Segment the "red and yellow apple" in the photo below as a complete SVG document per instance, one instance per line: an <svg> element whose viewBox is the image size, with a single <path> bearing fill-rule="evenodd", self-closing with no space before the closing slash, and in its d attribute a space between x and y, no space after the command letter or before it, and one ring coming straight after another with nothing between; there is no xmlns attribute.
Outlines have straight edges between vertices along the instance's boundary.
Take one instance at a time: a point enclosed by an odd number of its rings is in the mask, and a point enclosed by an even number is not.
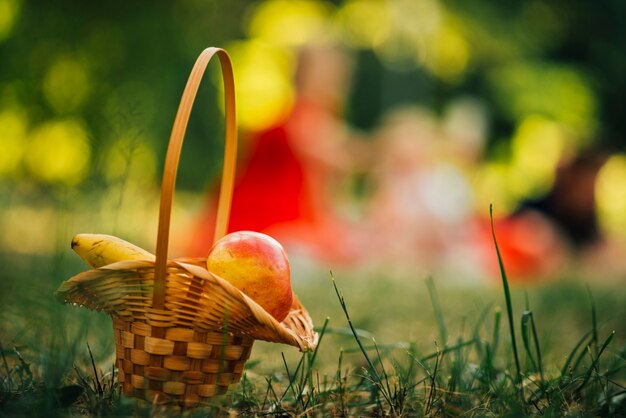
<svg viewBox="0 0 626 418"><path fill-rule="evenodd" d="M290 277L290 266L285 252L281 244L273 238L265 234L249 231L239 231L227 235L216 242L210 252L207 259L207 266L208 270L226 280L247 295L262 307L277 320L281 322L289 312L293 299Z"/></svg>

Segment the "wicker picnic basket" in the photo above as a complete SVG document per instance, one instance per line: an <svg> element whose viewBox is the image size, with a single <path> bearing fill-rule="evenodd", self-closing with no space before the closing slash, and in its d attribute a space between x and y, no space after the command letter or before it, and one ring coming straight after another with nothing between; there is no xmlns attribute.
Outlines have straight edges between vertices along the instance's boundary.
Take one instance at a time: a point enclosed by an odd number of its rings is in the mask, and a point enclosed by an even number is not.
<svg viewBox="0 0 626 418"><path fill-rule="evenodd" d="M225 393L230 385L239 381L255 339L291 345L303 351L315 349L317 337L309 314L294 295L291 311L280 324L259 305L225 280L206 270L205 259L191 259L167 260L171 209L177 169L184 135L193 103L205 70L211 58L217 54L221 65L225 94L226 146L214 241L226 234L234 181L237 140L236 132L234 83L231 63L227 52L218 48L208 48L201 53L192 70L181 100L169 142L162 183L155 261L122 261L78 274L61 284L56 294L61 301L105 312L112 316L119 381L125 394L154 401L189 406L207 402L212 397Z"/></svg>

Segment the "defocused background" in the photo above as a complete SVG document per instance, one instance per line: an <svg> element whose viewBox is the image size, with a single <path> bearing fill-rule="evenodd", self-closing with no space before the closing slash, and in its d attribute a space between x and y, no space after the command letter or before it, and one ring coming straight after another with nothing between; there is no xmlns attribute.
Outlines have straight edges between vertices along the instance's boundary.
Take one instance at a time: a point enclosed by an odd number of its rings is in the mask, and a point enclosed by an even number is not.
<svg viewBox="0 0 626 418"><path fill-rule="evenodd" d="M616 329L616 342L623 347L626 330L623 282L626 275L626 166L624 100L626 96L626 3L620 0L438 1L434 0L258 1L242 0L118 1L90 2L71 0L0 0L0 333L1 351L17 362L10 348L17 347L53 387L73 373L72 365L89 358L84 341L89 340L98 364L110 369L114 352L109 319L104 315L59 304L51 295L62 281L88 268L70 249L71 236L83 232L114 234L154 252L161 172L170 131L187 76L199 52L210 45L227 48L234 62L240 134L239 170L230 229L257 229L276 236L287 248L292 264L294 288L319 326L327 316L335 329L346 325L327 273L331 268L345 294L355 324L385 342L414 341L427 353L448 343L437 332L424 278L432 276L441 292L441 306L452 337L459 330L459 339L494 306L497 318L503 302L489 219L489 205L493 202L495 229L513 291L516 315L531 304L547 356L558 365L589 327L593 294L602 335ZM223 102L218 65L212 63L196 100L182 153L172 224L171 256L205 255L211 245L216 191L221 171L223 144ZM339 346L352 347L348 330L327 338L334 367ZM274 354L262 363L270 371L283 366ZM258 344L254 355L260 358L277 348Z"/></svg>
<svg viewBox="0 0 626 418"><path fill-rule="evenodd" d="M113 233L153 250L156 227L158 189L168 136L185 80L197 54L208 45L223 46L231 53L236 73L239 124L241 130L240 175L234 208L232 229L258 229L276 235L298 256L327 268L396 269L472 282L497 273L489 226L489 204L493 202L496 228L513 280L559 276L566 270L619 277L625 270L621 251L626 235L626 174L624 98L626 91L626 5L617 0L592 3L581 0L473 2L450 0L246 1L104 2L0 0L0 250L13 264L67 252L71 236L79 232ZM218 70L213 68L202 86L187 134L178 181L172 249L173 255L203 254L208 249L215 187L222 166L222 98Z"/></svg>

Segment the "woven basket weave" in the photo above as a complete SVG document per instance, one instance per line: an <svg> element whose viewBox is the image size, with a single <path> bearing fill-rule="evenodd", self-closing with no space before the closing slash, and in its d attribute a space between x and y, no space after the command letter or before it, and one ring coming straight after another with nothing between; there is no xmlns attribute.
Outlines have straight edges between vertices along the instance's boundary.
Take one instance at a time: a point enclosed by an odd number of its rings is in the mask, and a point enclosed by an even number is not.
<svg viewBox="0 0 626 418"><path fill-rule="evenodd" d="M56 294L61 301L105 312L112 317L116 349L116 362L124 394L154 401L190 406L206 402L214 396L225 393L230 385L238 382L256 339L291 345L303 351L315 349L318 337L308 313L295 296L288 317L280 324L258 304L222 278L206 270L206 259L187 259L171 260L167 258L172 201L177 169L185 131L193 103L206 67L215 54L220 60L224 82L226 118L226 146L214 241L226 234L234 181L236 153L236 128L233 73L228 53L218 48L208 48L201 53L194 66L184 91L171 134L163 176L155 261L122 261L78 274L61 284Z"/></svg>

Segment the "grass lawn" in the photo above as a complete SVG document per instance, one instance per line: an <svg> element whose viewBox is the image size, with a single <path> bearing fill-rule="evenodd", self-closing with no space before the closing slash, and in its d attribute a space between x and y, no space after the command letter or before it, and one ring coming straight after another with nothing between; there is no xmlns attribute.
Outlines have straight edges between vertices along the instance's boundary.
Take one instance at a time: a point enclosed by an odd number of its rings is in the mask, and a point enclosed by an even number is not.
<svg viewBox="0 0 626 418"><path fill-rule="evenodd" d="M334 272L334 284L328 271L313 268L293 284L323 337L316 352L303 355L290 347L256 342L243 381L209 407L181 411L120 396L113 367L115 351L110 320L106 315L57 303L51 295L61 281L84 269L80 260L68 251L57 256L36 258L4 253L0 257L3 268L1 303L0 416L169 416L177 413L189 416L224 415L269 416L625 416L626 410L626 288L617 284L564 279L530 287L512 286L510 290L517 357L514 352L506 301L501 282L467 285L437 282L418 277L388 276L380 272Z"/></svg>

